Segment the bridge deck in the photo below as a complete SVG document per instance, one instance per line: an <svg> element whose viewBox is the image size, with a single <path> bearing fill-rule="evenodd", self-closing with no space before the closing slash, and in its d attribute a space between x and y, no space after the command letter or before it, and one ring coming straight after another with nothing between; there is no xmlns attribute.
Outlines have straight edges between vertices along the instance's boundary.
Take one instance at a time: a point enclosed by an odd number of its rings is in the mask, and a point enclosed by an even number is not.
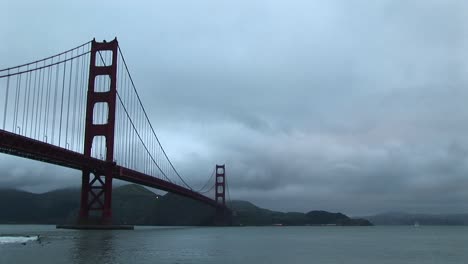
<svg viewBox="0 0 468 264"><path fill-rule="evenodd" d="M0 152L8 154L44 162L79 170L88 170L100 173L103 173L109 166L113 167L113 172L114 178L166 191L184 196L196 200L200 201L214 207L222 207L216 201L201 194L184 187L152 176L111 163L99 159L86 157L82 154L46 143L19 135L0 129Z"/></svg>

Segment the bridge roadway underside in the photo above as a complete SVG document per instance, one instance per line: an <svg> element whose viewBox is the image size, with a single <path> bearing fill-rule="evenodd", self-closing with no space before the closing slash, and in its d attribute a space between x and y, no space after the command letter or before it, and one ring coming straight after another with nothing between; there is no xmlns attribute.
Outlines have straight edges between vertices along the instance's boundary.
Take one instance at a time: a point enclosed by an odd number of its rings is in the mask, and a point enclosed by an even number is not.
<svg viewBox="0 0 468 264"><path fill-rule="evenodd" d="M94 158L86 157L82 154L36 140L19 135L0 129L0 152L29 159L36 160L61 166L79 170L90 170L91 172L104 173L107 168L112 167L114 172L113 177L117 179L150 187L181 195L207 204L216 208L221 207L214 200L189 189L161 179L133 170L119 166L118 165Z"/></svg>

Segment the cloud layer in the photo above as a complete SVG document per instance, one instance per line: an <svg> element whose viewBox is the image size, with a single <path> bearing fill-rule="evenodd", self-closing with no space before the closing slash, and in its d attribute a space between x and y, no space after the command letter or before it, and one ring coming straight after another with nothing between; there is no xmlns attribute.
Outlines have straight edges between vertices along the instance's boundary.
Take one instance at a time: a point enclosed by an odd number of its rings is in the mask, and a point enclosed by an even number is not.
<svg viewBox="0 0 468 264"><path fill-rule="evenodd" d="M265 207L288 211L323 209L359 214L398 210L414 212L466 212L468 196L468 109L465 102L468 97L468 21L466 15L468 4L464 1L287 1L207 1L136 2L88 3L84 1L66 4L59 1L11 2L0 13L0 23L7 26L0 34L3 42L0 48L1 68L18 64L53 54L95 37L100 40L118 37L144 103L164 145L180 171L195 185L202 185L215 163L226 163L233 199L248 199ZM36 168L46 166L1 155L0 165L6 176L0 181L1 185L33 189L35 185L43 189L79 183L79 178L68 176L62 179L61 174L80 174L72 171L63 172L48 166L54 176L35 181Z"/></svg>

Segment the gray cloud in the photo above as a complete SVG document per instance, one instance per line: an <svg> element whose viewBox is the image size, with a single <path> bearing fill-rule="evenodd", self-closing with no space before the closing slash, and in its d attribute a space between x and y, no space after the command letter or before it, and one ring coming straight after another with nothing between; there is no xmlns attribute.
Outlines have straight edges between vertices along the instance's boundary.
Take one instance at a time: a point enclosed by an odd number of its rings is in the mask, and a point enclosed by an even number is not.
<svg viewBox="0 0 468 264"><path fill-rule="evenodd" d="M13 2L0 12L0 23L8 27L0 32L3 42L0 48L1 68L29 61L61 51L94 37L98 39L118 37L139 92L162 141L180 171L194 184L200 187L215 163L227 163L232 198L249 200L272 209L305 211L311 209L324 209L359 214L396 210L420 212L459 212L468 210L465 202L468 198L467 136L468 60L468 22L466 16L468 5L465 1L338 1L207 1L136 2L116 1L111 6L103 2L65 4L59 1L35 3ZM28 172L20 171L21 167L58 170L50 166L18 160L1 155L0 165L7 176L0 184L22 188L43 189L80 183L72 178L46 177L38 181ZM75 174L68 171L59 174Z"/></svg>

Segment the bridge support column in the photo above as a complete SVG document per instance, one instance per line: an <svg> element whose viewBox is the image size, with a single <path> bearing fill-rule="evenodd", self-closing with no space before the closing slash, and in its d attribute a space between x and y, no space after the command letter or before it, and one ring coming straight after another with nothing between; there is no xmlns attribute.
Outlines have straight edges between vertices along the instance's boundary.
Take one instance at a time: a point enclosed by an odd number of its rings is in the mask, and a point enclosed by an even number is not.
<svg viewBox="0 0 468 264"><path fill-rule="evenodd" d="M215 176L215 200L218 205L216 209L215 221L215 225L221 226L230 225L231 221L231 214L230 210L226 206L225 192L226 190L226 183L225 164L221 165L216 165Z"/></svg>
<svg viewBox="0 0 468 264"><path fill-rule="evenodd" d="M111 207L113 170L115 166L114 159L114 138L116 104L117 62L118 42L115 38L112 42L97 42L93 40L91 45L87 99L84 150L84 156L91 158L102 158L100 157L91 157L94 142L96 137L101 137L105 138L105 157L101 157L107 162L106 168L93 168L93 170L83 170L82 179L81 202L79 217L79 224L109 225L112 221L112 211ZM107 123L103 124L97 124L94 119L94 109L98 103L102 103L106 104L108 109ZM98 64L96 60L103 60L101 51L112 52L112 62L104 61ZM97 76L105 76L109 77L109 87L100 87L103 82L96 82Z"/></svg>

